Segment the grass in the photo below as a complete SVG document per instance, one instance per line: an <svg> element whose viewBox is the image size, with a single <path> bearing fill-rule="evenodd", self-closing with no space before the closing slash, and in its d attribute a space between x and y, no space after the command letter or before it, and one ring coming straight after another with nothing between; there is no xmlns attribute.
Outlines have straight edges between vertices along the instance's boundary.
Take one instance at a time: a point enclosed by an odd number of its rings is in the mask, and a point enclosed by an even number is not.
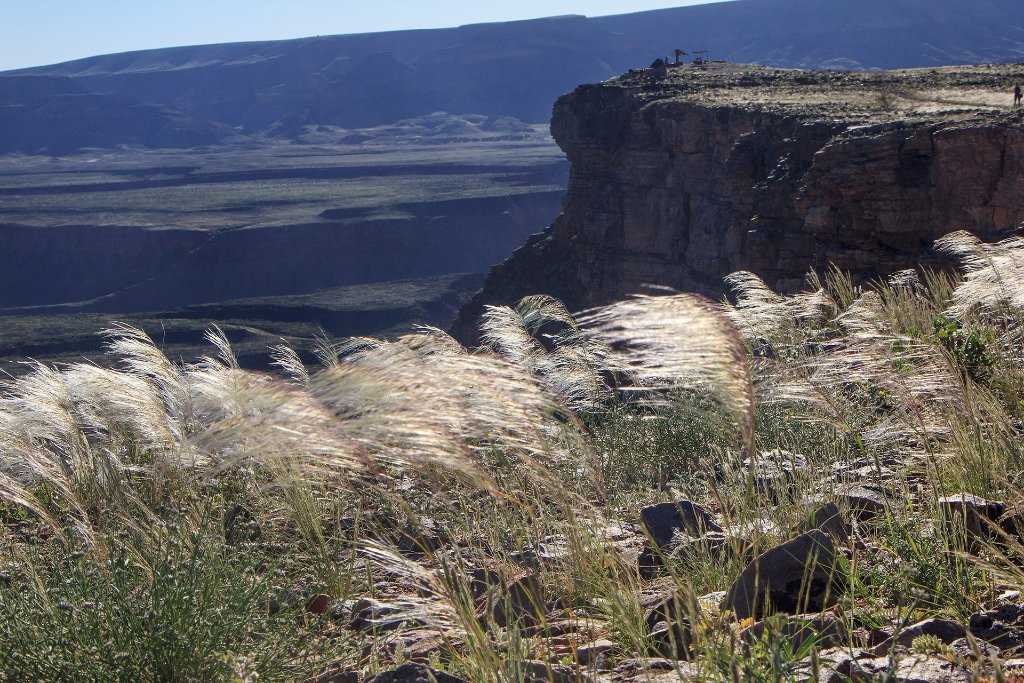
<svg viewBox="0 0 1024 683"><path fill-rule="evenodd" d="M1 632L6 646L0 658L3 680L257 680L291 681L312 675L339 658L355 656L340 643L318 636L320 619L305 613L301 605L289 607L271 615L267 609L273 598L270 572L248 548L233 548L211 538L210 529L201 525L194 533L172 525L152 530L158 539L133 539L127 532L103 540L105 560L69 544L62 552L41 552L21 557L29 571L21 573L0 591Z"/></svg>
<svg viewBox="0 0 1024 683"><path fill-rule="evenodd" d="M779 296L750 274L733 275L734 297L718 304L687 294L641 297L575 317L547 296L487 310L483 324L484 347L470 352L436 328L393 339L320 340L315 368L287 346L276 349L277 376L244 370L224 333L208 334L209 358L188 364L172 362L142 331L122 325L107 332L112 365L39 366L6 384L0 397L0 538L7 564L0 569L0 669L7 680L307 680L324 671L379 671L412 659L476 682L517 683L540 671L540 680L634 665L637 657L668 656L680 680L807 680L829 667L834 648L859 649L869 629L896 630L933 615L964 622L1009 586L1024 586L1024 545L1010 533L974 540L956 518L943 518L939 498L962 491L1015 503L1020 491L1023 365L1017 351L1021 317L1013 289L1018 243L984 245L963 234L945 239L963 259L965 276L910 272L862 289L837 271L815 279L805 295ZM889 508L854 524L837 566L850 577L836 604L802 621L771 612L738 621L720 597L756 555L799 534L815 507L835 500L847 520L853 513L842 493L845 484L877 484L889 491ZM656 549L637 524L642 505L684 498L703 504L727 531L721 539ZM944 644L920 638L910 648L920 656L948 656ZM996 675L992 664L966 662L979 674ZM599 655L587 648L603 638L612 641Z"/></svg>

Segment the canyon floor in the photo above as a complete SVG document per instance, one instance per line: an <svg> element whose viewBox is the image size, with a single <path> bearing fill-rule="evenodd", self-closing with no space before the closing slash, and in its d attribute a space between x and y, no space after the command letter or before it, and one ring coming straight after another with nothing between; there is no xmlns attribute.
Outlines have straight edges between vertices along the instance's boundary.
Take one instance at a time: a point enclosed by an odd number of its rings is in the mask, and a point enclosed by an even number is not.
<svg viewBox="0 0 1024 683"><path fill-rule="evenodd" d="M0 284L0 364L14 372L26 358L51 361L102 357L97 331L116 321L131 321L168 344L167 351L176 358L195 359L205 327L217 323L234 337L245 365L265 367L268 346L284 338L306 352L314 348L316 335L398 334L417 324L446 325L480 282L480 275L549 223L560 209L567 164L544 126L500 118L438 114L373 128L347 129L325 126L299 126L279 136L208 148L181 150L131 148L85 150L63 157L8 155L0 157Z"/></svg>

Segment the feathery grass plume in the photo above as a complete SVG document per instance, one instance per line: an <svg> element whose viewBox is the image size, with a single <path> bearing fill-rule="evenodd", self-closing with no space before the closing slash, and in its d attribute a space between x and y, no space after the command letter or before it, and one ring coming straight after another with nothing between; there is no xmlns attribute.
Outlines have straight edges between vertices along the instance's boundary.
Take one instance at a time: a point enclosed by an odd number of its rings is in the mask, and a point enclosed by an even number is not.
<svg viewBox="0 0 1024 683"><path fill-rule="evenodd" d="M860 339L879 338L884 338L888 336L890 329L884 310L881 296L875 291L868 291L859 296L850 306L836 317L835 321L841 329L847 333Z"/></svg>
<svg viewBox="0 0 1024 683"><path fill-rule="evenodd" d="M280 477L335 475L340 471L346 474L363 466L364 445L336 428L334 417L307 392L271 377L239 369L222 334L217 345L219 356L188 368L176 369L135 330L122 328L126 333L113 339L110 349L124 356L125 370L112 370L84 364L71 365L62 371L37 364L31 373L4 384L0 400L0 497L34 511L59 530L68 516L86 540L95 537L93 524L120 515L144 514L139 495L177 479L197 485L202 478L245 464ZM175 418L188 414L187 430Z"/></svg>
<svg viewBox="0 0 1024 683"><path fill-rule="evenodd" d="M280 369L289 380L296 385L304 387L309 385L310 376L307 369L296 351L287 344L283 343L271 347L271 365Z"/></svg>
<svg viewBox="0 0 1024 683"><path fill-rule="evenodd" d="M891 287L908 289L918 291L922 288L921 278L915 269L904 269L891 274L887 277L887 284Z"/></svg>
<svg viewBox="0 0 1024 683"><path fill-rule="evenodd" d="M514 309L503 306L488 306L481 318L480 325L484 344L503 357L542 379L544 383L565 405L578 412L589 412L599 409L610 396L611 392L601 373L606 349L581 332L576 321L561 302L549 296L536 295L524 298ZM544 329L552 330L545 335Z"/></svg>
<svg viewBox="0 0 1024 683"><path fill-rule="evenodd" d="M525 296L517 305L516 309L529 333L538 339L547 353L537 360L536 369L545 379L548 384L570 407L579 412L589 412L601 409L613 395L602 372L610 350L581 329L575 318L560 300L546 295Z"/></svg>
<svg viewBox="0 0 1024 683"><path fill-rule="evenodd" d="M189 369L189 377L194 389L196 417L202 426L191 439L198 465L209 470L209 476L245 465L285 478L307 477L318 478L361 470L367 463L362 442L340 429L330 412L307 391L267 375L221 365L205 364Z"/></svg>
<svg viewBox="0 0 1024 683"><path fill-rule="evenodd" d="M819 287L816 291L787 296L774 292L755 274L745 271L738 271L726 277L724 282L731 287L736 305L726 305L725 309L741 334L750 344L761 340L772 341L789 330L793 330L802 323L812 323L823 319L834 311L834 306L824 289Z"/></svg>
<svg viewBox="0 0 1024 683"><path fill-rule="evenodd" d="M37 364L33 372L7 384L0 402L0 448L6 457L0 463L2 497L37 512L60 533L56 520L69 515L79 533L88 540L94 537L94 523L103 524L112 515L141 513L138 487L169 481L194 463L181 457L180 432L169 415L161 389L150 380L135 373L75 363L61 371Z"/></svg>
<svg viewBox="0 0 1024 683"><path fill-rule="evenodd" d="M407 586L415 587L417 595L410 592L387 604L388 610L381 610L382 614L374 623L375 627L406 622L419 622L447 636L464 634L465 614L460 614L457 596L451 595L450 586L445 582L442 574L404 556L388 546L378 542L366 540L361 543L359 551L362 556Z"/></svg>
<svg viewBox="0 0 1024 683"><path fill-rule="evenodd" d="M214 325L204 332L204 339L214 347L217 352L215 357L205 357L200 361L209 364L218 362L232 369L239 369L240 367L229 340L219 326Z"/></svg>
<svg viewBox="0 0 1024 683"><path fill-rule="evenodd" d="M144 331L123 323L117 323L100 333L108 339L105 345L109 354L120 356L120 365L126 372L146 379L159 390L177 440L183 440L191 428L191 393L186 373L167 358L155 345Z"/></svg>
<svg viewBox="0 0 1024 683"><path fill-rule="evenodd" d="M791 367L778 369L787 378L768 385L775 395L771 401L812 403L829 408L830 421L847 425L843 416L858 413L870 420L862 429L864 440L875 445L917 442L927 449L933 447L936 440L950 437L950 418L955 413L970 415L972 410L961 374L946 353L924 340L896 332L885 306L886 299L876 291L867 291L834 321L845 334L822 352L806 358Z"/></svg>
<svg viewBox="0 0 1024 683"><path fill-rule="evenodd" d="M533 295L522 298L516 306L516 310L530 334L537 335L547 326L563 327L578 331L578 326L574 317L560 300L547 295Z"/></svg>
<svg viewBox="0 0 1024 683"><path fill-rule="evenodd" d="M122 448L145 452L160 451L175 444L176 436L167 414L166 407L157 388L147 380L135 375L89 364L82 363L69 366L60 373L69 395L74 402L87 438L113 450Z"/></svg>
<svg viewBox="0 0 1024 683"><path fill-rule="evenodd" d="M332 367L338 363L338 350L336 342L320 327L314 337L314 346L313 351L322 367Z"/></svg>
<svg viewBox="0 0 1024 683"><path fill-rule="evenodd" d="M415 334L401 336L397 341L429 355L437 354L451 356L467 355L467 351L460 343L446 332L436 327L424 325L415 327Z"/></svg>
<svg viewBox="0 0 1024 683"><path fill-rule="evenodd" d="M580 318L580 324L592 330L597 339L619 353L609 359L612 369L634 374L644 385L663 388L686 387L710 390L732 414L741 429L742 438L748 452L754 453L753 437L755 409L747 347L732 321L719 305L695 294L672 293L660 296L641 295L588 312Z"/></svg>
<svg viewBox="0 0 1024 683"><path fill-rule="evenodd" d="M1012 237L993 244L986 244L967 231L957 231L941 238L934 243L937 251L957 258L964 272L963 280L953 294L953 299L947 314L957 318L964 317L972 307L977 306L989 313L1004 313L1006 306L1020 312L1024 307L1024 237Z"/></svg>
<svg viewBox="0 0 1024 683"><path fill-rule="evenodd" d="M598 411L605 407L612 396L612 392L595 361L595 357L584 348L575 345L558 348L550 353L545 354L536 360L535 368L546 384L565 405L578 413L588 413Z"/></svg>
<svg viewBox="0 0 1024 683"><path fill-rule="evenodd" d="M581 327L575 317L561 301L547 295L531 295L523 298L516 306L516 311L521 317L525 328L548 350L569 350L573 356L583 359L595 368L600 368L609 351L608 347L597 342Z"/></svg>
<svg viewBox="0 0 1024 683"><path fill-rule="evenodd" d="M17 502L53 521L67 514L82 537L93 538L89 515L119 497L124 471L129 465L122 452L106 448L101 437L102 426L90 423L90 415L83 415L60 371L37 363L32 373L7 384L0 405L0 446L5 457L0 464L3 489Z"/></svg>
<svg viewBox="0 0 1024 683"><path fill-rule="evenodd" d="M38 496L40 483L47 482L57 500L66 500L68 506L81 518L85 515L80 505L75 505L77 498L73 493L73 484L68 467L63 459L33 442L30 434L20 422L20 411L12 410L5 400L0 406L0 490L0 500L26 509L36 514L62 537L62 524L52 515L47 503ZM87 526L83 531L89 531Z"/></svg>
<svg viewBox="0 0 1024 683"><path fill-rule="evenodd" d="M862 287L854 283L850 273L842 270L834 264L830 264L826 269L823 275L813 270L808 273L807 282L812 289L823 289L834 303L835 309L837 313L846 309L863 293Z"/></svg>
<svg viewBox="0 0 1024 683"><path fill-rule="evenodd" d="M874 288L880 298L882 313L891 328L909 336L926 337L931 335L937 319L945 308L959 279L949 273L924 269L920 272L912 270L901 271L891 276L884 282L877 283Z"/></svg>
<svg viewBox="0 0 1024 683"><path fill-rule="evenodd" d="M531 333L522 315L511 307L487 305L480 319L481 340L494 351L511 362L533 371L535 359L546 351Z"/></svg>
<svg viewBox="0 0 1024 683"><path fill-rule="evenodd" d="M573 419L531 374L511 362L490 354L437 354L438 345L429 335L410 335L394 343L378 345L348 356L336 367L327 369L312 377L311 392L337 417L339 428L351 432L375 457L406 465L438 464L486 480L473 454L496 449L511 451L529 464L533 458L547 459L556 455L552 447L554 434L563 431L565 422Z"/></svg>

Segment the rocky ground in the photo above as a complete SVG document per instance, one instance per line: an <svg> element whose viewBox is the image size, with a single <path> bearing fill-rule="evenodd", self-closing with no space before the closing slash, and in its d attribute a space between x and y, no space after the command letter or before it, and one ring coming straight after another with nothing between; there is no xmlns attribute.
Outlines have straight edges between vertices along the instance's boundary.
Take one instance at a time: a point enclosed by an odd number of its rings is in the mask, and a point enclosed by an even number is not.
<svg viewBox="0 0 1024 683"><path fill-rule="evenodd" d="M554 536L517 554L515 571L490 569L485 560L465 572L481 622L489 624L495 638L507 643L514 623L529 647L522 680L540 683L667 683L671 681L768 680L951 682L1015 681L1024 674L1024 597L1015 586L990 584L981 608L965 620L944 616L916 619L912 606L903 612L871 610L852 583L851 565L885 565L898 561L878 538L898 515L938 513L928 533L956 541L949 551L966 553L979 565L994 545L1020 547L1024 518L1022 509L969 494L945 495L932 503L922 499L918 476L896 474L907 463L863 461L838 468L817 483L821 504L808 504L803 524L790 530L791 540L753 556L754 538L761 531L735 524L688 499L652 504L636 511L635 522L613 522L601 531L605 551L627 560L644 579L640 597L649 651L638 652L614 633L613 624L572 612L570 596L552 594L544 574L572 559L572 539ZM465 680L429 667L450 654L453 641L420 624L388 621L389 606L367 598L331 604L325 595L311 598L306 609L329 612L341 627L366 634L367 652L381 647L407 664L366 678L354 671L331 671L315 679L319 683L410 683L424 681L461 683ZM706 558L739 557L748 564L726 590L688 599L666 568L697 554ZM749 472L756 487L780 496L807 477L807 458L787 451L763 452ZM403 553L429 566L423 551L444 552L445 541L430 522L401 530ZM731 642L731 659L721 660L721 642ZM769 676L772 655L785 665ZM767 509L764 524L772 526ZM495 601L503 593L510 601Z"/></svg>
<svg viewBox="0 0 1024 683"><path fill-rule="evenodd" d="M684 64L663 69L634 70L609 83L643 87L652 100L669 99L715 106L741 107L761 111L805 117L810 120L840 123L846 121L873 123L903 121L909 123L920 121L1014 112L1013 89L1015 84L1024 84L1024 65L978 65L883 71L852 72L810 71L713 62L703 65Z"/></svg>

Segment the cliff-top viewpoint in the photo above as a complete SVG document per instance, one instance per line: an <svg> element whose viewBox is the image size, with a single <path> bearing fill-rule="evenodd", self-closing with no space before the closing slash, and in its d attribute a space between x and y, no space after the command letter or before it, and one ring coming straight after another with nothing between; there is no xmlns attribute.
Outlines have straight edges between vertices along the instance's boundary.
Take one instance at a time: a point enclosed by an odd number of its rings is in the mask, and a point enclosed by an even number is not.
<svg viewBox="0 0 1024 683"><path fill-rule="evenodd" d="M641 88L653 99L671 98L711 106L742 106L792 115L804 115L814 120L888 122L898 120L933 120L1014 112L1014 85L1024 85L1024 65L982 65L884 71L852 72L809 71L771 68L752 65L711 62L700 66L690 64L670 65L661 72L653 68L633 70L607 83Z"/></svg>

